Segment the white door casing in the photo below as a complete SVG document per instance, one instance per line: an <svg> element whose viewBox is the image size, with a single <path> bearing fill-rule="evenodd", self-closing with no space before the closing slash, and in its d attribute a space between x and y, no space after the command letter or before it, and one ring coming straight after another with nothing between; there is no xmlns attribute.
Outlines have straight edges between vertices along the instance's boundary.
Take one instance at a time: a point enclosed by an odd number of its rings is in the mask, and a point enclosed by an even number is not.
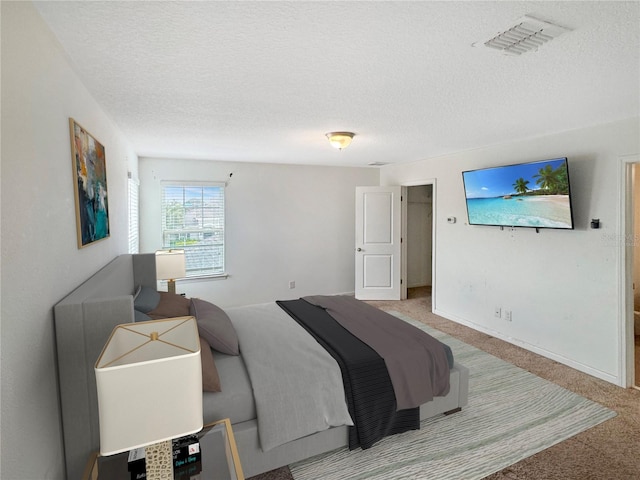
<svg viewBox="0 0 640 480"><path fill-rule="evenodd" d="M400 300L401 290L401 186L386 186L384 187L356 187L356 232L355 259L356 273L355 297L361 300Z"/></svg>
<svg viewBox="0 0 640 480"><path fill-rule="evenodd" d="M640 154L633 154L619 157L619 215L620 235L618 243L619 301L619 356L617 384L624 388L632 387L635 383L634 344L634 322L633 279L632 275L633 265L633 242L627 239L634 239L633 204L633 188L632 165L640 162Z"/></svg>

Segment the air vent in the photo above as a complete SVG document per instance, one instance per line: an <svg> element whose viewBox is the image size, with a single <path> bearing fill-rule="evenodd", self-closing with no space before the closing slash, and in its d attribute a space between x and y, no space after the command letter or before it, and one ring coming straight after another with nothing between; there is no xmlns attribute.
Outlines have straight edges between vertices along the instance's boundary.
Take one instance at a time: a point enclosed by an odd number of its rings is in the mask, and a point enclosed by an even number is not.
<svg viewBox="0 0 640 480"><path fill-rule="evenodd" d="M487 47L501 51L506 54L511 55L520 55L532 51L536 51L541 46L566 32L570 31L569 29L525 15L516 25L483 43Z"/></svg>
<svg viewBox="0 0 640 480"><path fill-rule="evenodd" d="M371 166L383 166L388 164L388 163L376 161L372 162L369 162L368 165Z"/></svg>

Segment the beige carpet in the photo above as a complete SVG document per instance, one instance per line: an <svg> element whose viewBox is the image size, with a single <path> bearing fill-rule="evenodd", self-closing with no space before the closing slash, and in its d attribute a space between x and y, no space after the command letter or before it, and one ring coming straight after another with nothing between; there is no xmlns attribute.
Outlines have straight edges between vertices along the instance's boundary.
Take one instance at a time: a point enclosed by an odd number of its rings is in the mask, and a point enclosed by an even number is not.
<svg viewBox="0 0 640 480"><path fill-rule="evenodd" d="M631 480L640 479L640 390L623 389L497 339L432 314L430 292L428 288L410 290L408 301L384 301L368 302L382 309L398 311L537 375L616 411L617 417L592 428L486 478L492 480ZM293 480L287 467L251 478L251 480Z"/></svg>

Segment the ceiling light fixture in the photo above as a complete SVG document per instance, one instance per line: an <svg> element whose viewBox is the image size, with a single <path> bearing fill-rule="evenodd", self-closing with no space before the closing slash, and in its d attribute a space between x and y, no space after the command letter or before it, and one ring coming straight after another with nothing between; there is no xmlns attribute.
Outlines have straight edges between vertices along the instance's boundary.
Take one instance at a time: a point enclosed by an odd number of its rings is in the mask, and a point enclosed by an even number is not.
<svg viewBox="0 0 640 480"><path fill-rule="evenodd" d="M341 150L349 146L355 134L351 132L331 132L326 134L326 136L333 147Z"/></svg>

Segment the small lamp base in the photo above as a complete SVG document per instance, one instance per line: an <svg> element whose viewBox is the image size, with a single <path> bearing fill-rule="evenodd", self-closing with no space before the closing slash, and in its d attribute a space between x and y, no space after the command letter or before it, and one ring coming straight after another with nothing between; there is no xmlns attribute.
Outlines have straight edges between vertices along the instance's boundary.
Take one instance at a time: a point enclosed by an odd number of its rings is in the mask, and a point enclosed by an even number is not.
<svg viewBox="0 0 640 480"><path fill-rule="evenodd" d="M145 448L146 480L173 480L173 461L172 440L167 440L169 441L160 442L156 444L150 445Z"/></svg>
<svg viewBox="0 0 640 480"><path fill-rule="evenodd" d="M168 292L174 294L176 294L176 284L175 280L171 279L169 280L167 280L167 284Z"/></svg>

